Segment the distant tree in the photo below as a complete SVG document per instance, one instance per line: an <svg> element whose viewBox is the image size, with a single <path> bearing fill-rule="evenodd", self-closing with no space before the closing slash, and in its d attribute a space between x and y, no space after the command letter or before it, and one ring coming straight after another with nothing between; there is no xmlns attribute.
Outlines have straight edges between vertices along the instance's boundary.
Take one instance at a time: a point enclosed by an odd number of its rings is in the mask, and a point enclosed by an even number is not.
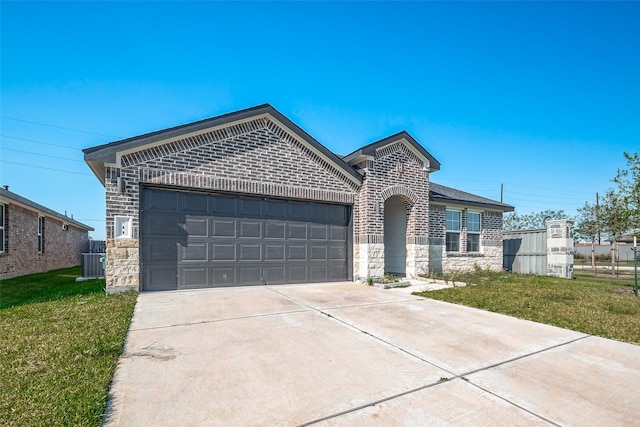
<svg viewBox="0 0 640 427"><path fill-rule="evenodd" d="M546 221L551 220L565 219L568 217L563 210L547 210L543 211L519 216L516 212L503 215L503 230L509 231L536 229L542 229L546 228Z"/></svg>
<svg viewBox="0 0 640 427"><path fill-rule="evenodd" d="M596 237L600 229L597 206L586 202L584 206L578 209L578 215L574 230L576 238L579 239L590 241L592 245L591 258L591 262L592 268L596 269L595 250Z"/></svg>
<svg viewBox="0 0 640 427"><path fill-rule="evenodd" d="M631 154L624 152L627 163L628 169L621 170L619 169L617 175L613 180L618 186L619 197L623 200L620 201L620 209L627 210L627 214L621 214L621 216L628 216L629 224L629 229L624 231L634 233L640 236L640 158L638 153Z"/></svg>

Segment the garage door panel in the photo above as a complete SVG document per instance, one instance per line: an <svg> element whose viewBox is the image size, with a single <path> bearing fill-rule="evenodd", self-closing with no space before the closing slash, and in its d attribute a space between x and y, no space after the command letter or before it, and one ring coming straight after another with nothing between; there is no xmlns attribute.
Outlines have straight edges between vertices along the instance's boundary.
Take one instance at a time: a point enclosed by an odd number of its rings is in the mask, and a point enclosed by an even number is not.
<svg viewBox="0 0 640 427"><path fill-rule="evenodd" d="M284 201L268 200L263 201L263 213L264 213L263 217L270 219L284 219L286 215L286 204Z"/></svg>
<svg viewBox="0 0 640 427"><path fill-rule="evenodd" d="M196 243L192 242L185 246L180 247L182 250L181 261L190 262L205 262L209 260L208 242Z"/></svg>
<svg viewBox="0 0 640 427"><path fill-rule="evenodd" d="M259 265L243 265L241 264L236 267L238 280L237 285L253 285L262 283L262 267Z"/></svg>
<svg viewBox="0 0 640 427"><path fill-rule="evenodd" d="M258 262L262 260L262 247L260 243L255 243L251 244L247 243L239 243L238 246L238 261L256 261Z"/></svg>
<svg viewBox="0 0 640 427"><path fill-rule="evenodd" d="M188 235L190 237L208 237L209 233L209 220L205 217L196 217L186 216L184 226L184 230Z"/></svg>
<svg viewBox="0 0 640 427"><path fill-rule="evenodd" d="M166 191L154 191L146 195L142 204L142 209L145 210L163 211L170 212L176 212L178 207L177 199L179 193Z"/></svg>
<svg viewBox="0 0 640 427"><path fill-rule="evenodd" d="M209 210L208 205L209 198L206 194L190 193L179 193L178 198L178 211L187 214L195 214L199 215L206 216Z"/></svg>
<svg viewBox="0 0 640 427"><path fill-rule="evenodd" d="M236 261L236 245L233 243L211 243L211 248L212 248L210 261L217 262L232 261Z"/></svg>
<svg viewBox="0 0 640 427"><path fill-rule="evenodd" d="M312 224L309 226L310 232L310 240L327 240L328 236L328 232L327 227L326 225L322 225Z"/></svg>
<svg viewBox="0 0 640 427"><path fill-rule="evenodd" d="M308 268L309 268L309 274L311 281L319 282L328 281L327 267L326 264L310 264Z"/></svg>
<svg viewBox="0 0 640 427"><path fill-rule="evenodd" d="M306 283L308 276L307 271L307 267L306 263L301 265L287 265L287 283Z"/></svg>
<svg viewBox="0 0 640 427"><path fill-rule="evenodd" d="M333 261L337 261L344 260L347 258L347 249L346 245L338 245L332 244L334 245L329 246L329 260Z"/></svg>
<svg viewBox="0 0 640 427"><path fill-rule="evenodd" d="M150 232L146 235L152 238L157 237L161 238L166 237L177 237L185 234L184 229L180 226L179 222L181 218L173 214L158 214L145 217L141 225Z"/></svg>
<svg viewBox="0 0 640 427"><path fill-rule="evenodd" d="M288 260L305 261L307 260L307 244L288 244Z"/></svg>
<svg viewBox="0 0 640 427"><path fill-rule="evenodd" d="M264 261L285 261L285 244L263 244L264 256Z"/></svg>
<svg viewBox="0 0 640 427"><path fill-rule="evenodd" d="M327 246L323 245L310 245L310 255L309 259L313 261L327 261L328 259L328 250Z"/></svg>
<svg viewBox="0 0 640 427"><path fill-rule="evenodd" d="M235 269L232 265L227 267L216 267L210 268L210 276L212 279L212 286L232 286L236 284Z"/></svg>
<svg viewBox="0 0 640 427"><path fill-rule="evenodd" d="M228 237L232 238L236 236L236 222L231 219L212 219L213 226L212 227L212 237Z"/></svg>
<svg viewBox="0 0 640 427"><path fill-rule="evenodd" d="M288 233L287 235L288 239L292 239L307 240L308 232L308 225L305 223L289 223L287 229L288 227Z"/></svg>
<svg viewBox="0 0 640 427"><path fill-rule="evenodd" d="M270 239L285 239L285 234L286 224L283 222L267 222L264 224L265 232L265 238Z"/></svg>
<svg viewBox="0 0 640 427"><path fill-rule="evenodd" d="M203 264L198 266L188 267L181 267L179 270L180 274L180 287L188 289L199 288L207 287L209 282L208 277L208 269Z"/></svg>
<svg viewBox="0 0 640 427"><path fill-rule="evenodd" d="M307 203L297 202L288 202L287 218L291 220L306 221L308 217L307 209L308 207Z"/></svg>
<svg viewBox="0 0 640 427"><path fill-rule="evenodd" d="M153 290L290 283L305 283L332 280L347 280L350 274L350 207L303 201L279 200L157 189L142 188L141 205L150 207L141 211L141 245L143 290Z"/></svg>
<svg viewBox="0 0 640 427"><path fill-rule="evenodd" d="M286 267L283 265L265 265L263 268L263 273L264 281L268 284L283 284L287 282L286 277Z"/></svg>
<svg viewBox="0 0 640 427"><path fill-rule="evenodd" d="M215 195L208 195L208 213L211 215L226 217L232 217L236 216L236 199L232 197L219 196Z"/></svg>
<svg viewBox="0 0 640 427"><path fill-rule="evenodd" d="M145 288L145 290L165 290L176 289L177 285L177 267L173 266L153 265L145 265L145 270L147 281Z"/></svg>
<svg viewBox="0 0 640 427"><path fill-rule="evenodd" d="M262 217L262 209L263 205L262 200L258 199L239 198L237 204L237 215L241 217L250 217L248 218L257 217Z"/></svg>
<svg viewBox="0 0 640 427"><path fill-rule="evenodd" d="M346 277L347 273L347 266L344 264L337 264L329 266L328 271L329 276L328 279L329 281L344 280L343 277Z"/></svg>
<svg viewBox="0 0 640 427"><path fill-rule="evenodd" d="M343 226L330 226L329 232L329 236L330 240L335 241L346 241L347 239L347 234L348 228Z"/></svg>
<svg viewBox="0 0 640 427"><path fill-rule="evenodd" d="M178 260L178 244L173 240L148 240L144 242L144 248L148 259L153 260L152 263L168 263L175 264Z"/></svg>
<svg viewBox="0 0 640 427"><path fill-rule="evenodd" d="M344 226L348 225L348 213L347 209L343 206L331 205L327 205L327 212L328 222L331 224L340 225Z"/></svg>
<svg viewBox="0 0 640 427"><path fill-rule="evenodd" d="M309 219L311 222L326 223L327 221L327 205L323 204L311 203L309 206Z"/></svg>
<svg viewBox="0 0 640 427"><path fill-rule="evenodd" d="M256 238L258 239L262 237L262 222L258 220L238 220L238 237L243 238Z"/></svg>

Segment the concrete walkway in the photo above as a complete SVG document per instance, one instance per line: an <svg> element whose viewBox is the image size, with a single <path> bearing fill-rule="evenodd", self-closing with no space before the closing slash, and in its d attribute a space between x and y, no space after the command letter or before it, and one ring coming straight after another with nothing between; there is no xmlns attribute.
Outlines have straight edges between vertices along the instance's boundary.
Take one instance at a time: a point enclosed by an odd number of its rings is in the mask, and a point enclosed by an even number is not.
<svg viewBox="0 0 640 427"><path fill-rule="evenodd" d="M637 425L640 418L640 347L447 303L416 297L398 289L386 290L350 283L321 284L146 293L140 294L126 344L111 391L107 426L283 426L306 425L339 426L421 426L430 425L485 426L547 425L606 426Z"/></svg>

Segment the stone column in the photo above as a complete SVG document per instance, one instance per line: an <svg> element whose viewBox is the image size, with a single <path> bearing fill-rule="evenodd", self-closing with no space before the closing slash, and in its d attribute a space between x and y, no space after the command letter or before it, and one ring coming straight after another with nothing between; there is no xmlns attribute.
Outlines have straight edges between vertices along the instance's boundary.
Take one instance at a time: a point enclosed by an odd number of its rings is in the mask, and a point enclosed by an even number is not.
<svg viewBox="0 0 640 427"><path fill-rule="evenodd" d="M138 239L116 238L107 240L105 273L107 293L114 293L131 290L139 290L139 243Z"/></svg>
<svg viewBox="0 0 640 427"><path fill-rule="evenodd" d="M547 275L571 279L573 276L573 262L574 264L573 253L574 246L573 237L573 229L574 221L570 220L550 220L546 222L547 232Z"/></svg>

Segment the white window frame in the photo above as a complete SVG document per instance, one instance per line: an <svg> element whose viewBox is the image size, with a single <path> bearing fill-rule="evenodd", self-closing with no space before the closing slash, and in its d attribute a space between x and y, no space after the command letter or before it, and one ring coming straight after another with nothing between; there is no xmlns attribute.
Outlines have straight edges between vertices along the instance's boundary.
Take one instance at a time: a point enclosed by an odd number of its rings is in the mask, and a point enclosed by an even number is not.
<svg viewBox="0 0 640 427"><path fill-rule="evenodd" d="M6 213L6 209L4 204L0 204L0 253L4 253L5 251L5 242L6 234L5 225Z"/></svg>
<svg viewBox="0 0 640 427"><path fill-rule="evenodd" d="M467 211L467 252L474 253L479 253L481 250L481 242L480 238L482 227L482 216L480 212L472 211ZM469 226L470 222L469 219L471 215L477 215L478 219L477 226L478 224L478 230L471 230ZM469 236L477 236L477 250L470 250L469 246L470 242Z"/></svg>
<svg viewBox="0 0 640 427"><path fill-rule="evenodd" d="M44 220L44 216L38 216L37 230L38 248L38 253L44 253L44 248L45 250L44 243L44 226L45 228Z"/></svg>
<svg viewBox="0 0 640 427"><path fill-rule="evenodd" d="M462 219L462 211L453 209L446 209L445 212L445 246L446 252L460 252L460 247ZM449 236L454 236L452 235L457 235L457 250L449 247L449 243L450 241ZM456 213L458 217L457 220L457 227L455 222L450 221L448 218L450 212L452 213Z"/></svg>

